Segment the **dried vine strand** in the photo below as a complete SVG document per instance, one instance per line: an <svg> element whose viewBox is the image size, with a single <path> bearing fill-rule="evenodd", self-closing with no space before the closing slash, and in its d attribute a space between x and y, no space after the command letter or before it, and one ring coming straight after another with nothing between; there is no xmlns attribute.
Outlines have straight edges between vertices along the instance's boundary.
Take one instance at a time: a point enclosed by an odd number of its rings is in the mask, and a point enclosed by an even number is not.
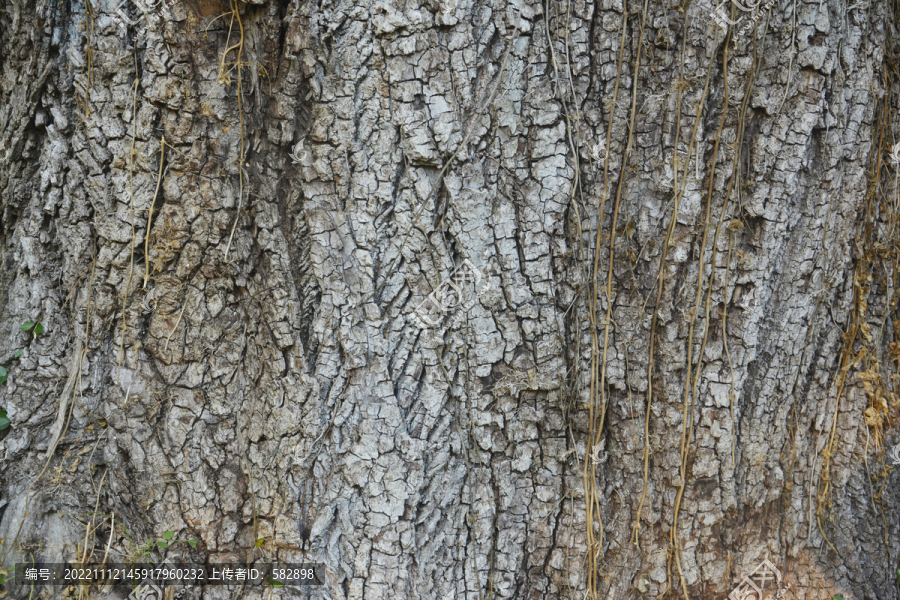
<svg viewBox="0 0 900 600"><path fill-rule="evenodd" d="M686 358L685 395L683 405L683 421L681 447L680 484L675 500L671 533L671 540L673 552L679 572L682 589L686 600L689 596L681 564L677 530L679 513L686 485L687 477L686 469L693 424L693 400L698 382L694 381L694 394L691 393L691 384L693 341L694 331L702 297L704 274L704 260L708 239L717 148L727 113L727 90L726 93L726 107L723 111L717 135L707 195L707 207L699 258L698 275L695 305L690 314L690 320ZM710 56L706 80L696 117L692 142L702 116L714 63L714 56ZM707 293L706 320L707 325L698 358L697 376L699 376L708 331L709 295ZM721 217L726 209L723 205L713 244L713 252L710 284L708 290L712 289L712 278L715 271L715 244L721 224ZM685 165L684 182L686 188L690 154L690 147L687 161ZM713 46L713 54L718 44L718 28ZM724 58L724 65L727 70L727 43ZM700 157L698 148L697 164L699 165ZM690 411L687 410L690 398Z"/></svg>
<svg viewBox="0 0 900 600"><path fill-rule="evenodd" d="M674 141L673 154L674 188L675 194L673 211L661 253L658 277L658 285L656 302L653 309L653 316L651 321L649 345L647 377L647 402L645 420L645 432L643 487L640 501L636 512L632 535L632 543L638 546L641 514L646 497L649 481L649 459L650 449L649 426L652 403L652 387L654 363L655 339L655 334L658 321L659 305L661 303L665 280L665 263L677 219L680 201L686 189L687 171L699 123L699 112L693 129L685 162L685 184L679 190L678 179L678 139L680 128L681 89L679 85L679 93L676 114L676 136ZM683 40L682 57L682 71L681 80L683 80L684 44Z"/></svg>
<svg viewBox="0 0 900 600"><path fill-rule="evenodd" d="M129 275L124 290L122 314L122 332L119 350L117 377L117 385L119 384L124 357L124 347L127 330L127 313L128 297L134 271L134 255L136 243L134 203L134 166L137 116L136 111L136 100L139 81L136 76L133 87L132 128L132 136L130 154L129 186L130 190L131 245Z"/></svg>
<svg viewBox="0 0 900 600"><path fill-rule="evenodd" d="M145 273L143 283L143 287L145 290L150 277L150 260L149 247L150 229L152 221L153 210L159 191L162 179L164 163L166 142L164 136L160 137L160 158L158 176L156 187L150 203L147 224L147 229L145 235L145 251L144 255L145 261Z"/></svg>
<svg viewBox="0 0 900 600"><path fill-rule="evenodd" d="M599 289L599 265L602 222L607 198L611 136L613 128L624 57L627 27L628 11L627 0L623 0L622 21L621 27L622 31L617 70L612 99L609 108L609 124L607 129L603 175L603 187L601 192L594 254L593 275L593 296L589 314L591 325L592 344L591 353L591 383L589 399L589 436L585 451L583 482L585 489L586 530L589 565L587 575L588 590L597 597L597 553L594 549L595 545L593 528L594 510L600 515L599 500L596 495L596 466L593 462L593 449L599 441L603 426L596 427L595 407L598 393L597 373L606 362L606 353L604 348L602 364L599 360L598 324L597 320ZM601 414L605 413L605 398L602 382L599 389L603 399ZM602 523L598 547L602 551L603 533ZM610 238L614 240L614 224ZM610 271L612 267L612 254L610 254ZM607 313L607 331L610 317Z"/></svg>
<svg viewBox="0 0 900 600"><path fill-rule="evenodd" d="M232 11L232 23L229 28L229 38L235 19L239 27L240 39L236 44L226 48L223 54L220 66L220 78L224 77L224 66L228 53L233 50L237 50L236 68L237 72L237 95L240 131L240 141L238 173L239 177L239 199L235 218L224 253L224 261L228 263L228 255L243 206L244 194L243 180L245 163L245 140L244 123L242 106L243 102L242 89L242 54L244 42L244 31L237 0L230 0Z"/></svg>

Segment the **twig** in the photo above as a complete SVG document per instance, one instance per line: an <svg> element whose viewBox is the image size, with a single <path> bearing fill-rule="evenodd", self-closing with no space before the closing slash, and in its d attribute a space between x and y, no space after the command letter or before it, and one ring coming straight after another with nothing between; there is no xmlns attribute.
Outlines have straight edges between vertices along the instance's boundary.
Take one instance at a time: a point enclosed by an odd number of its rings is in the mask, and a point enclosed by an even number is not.
<svg viewBox="0 0 900 600"><path fill-rule="evenodd" d="M97 512L99 505L100 495L105 478L109 470L108 466L104 471L97 493L94 512L93 512L90 526L86 528L85 540L81 560L81 564L86 564L88 542L90 534L94 527ZM91 558L93 555L93 550L91 553Z"/></svg>
<svg viewBox="0 0 900 600"><path fill-rule="evenodd" d="M108 541L104 555L103 560L101 564L104 565L106 564L107 558L110 551L111 545L113 538L115 526L115 515L114 510L111 514L110 523L110 533Z"/></svg>
<svg viewBox="0 0 900 600"><path fill-rule="evenodd" d="M145 238L145 274L142 288L146 289L150 274L150 262L149 245L150 231L153 214L153 210L160 187L163 173L164 158L166 143L164 136L160 137L160 159L158 177L156 188L150 203Z"/></svg>
<svg viewBox="0 0 900 600"><path fill-rule="evenodd" d="M188 298L188 291L185 292L184 303L182 309L180 312L175 324L167 339L164 347L164 351L167 351L168 346L171 339L179 324L185 309L186 309Z"/></svg>
<svg viewBox="0 0 900 600"><path fill-rule="evenodd" d="M731 376L731 388L729 398L732 426L732 470L736 468L735 448L737 431L734 413L734 404L736 399L735 384L735 372L727 341L728 288L731 258L733 246L733 234L729 240L726 262L726 267L723 294L722 333L723 348L728 362ZM739 225L741 221L736 221Z"/></svg>
<svg viewBox="0 0 900 600"><path fill-rule="evenodd" d="M243 169L245 165L245 152L244 129L242 106L242 85L241 62L244 39L244 31L238 8L237 0L231 0L232 12L232 22L236 19L240 30L240 41L235 45L227 48L223 54L220 70L221 75L227 55L232 49L237 49L237 59L236 63L237 75L237 89L240 129L241 133L238 171L239 179L239 201L236 214L224 255L224 261L228 263L228 255L243 204Z"/></svg>
<svg viewBox="0 0 900 600"><path fill-rule="evenodd" d="M117 385L119 384L124 355L124 346L127 329L127 309L128 295L133 275L134 267L134 254L136 241L135 236L134 207L134 184L133 180L134 170L135 146L137 117L136 112L136 99L139 81L136 77L134 84L132 118L133 131L130 155L130 178L129 176L130 192L131 230L132 230L131 241L131 252L129 273L124 292L122 322L122 333L119 354L117 377Z"/></svg>

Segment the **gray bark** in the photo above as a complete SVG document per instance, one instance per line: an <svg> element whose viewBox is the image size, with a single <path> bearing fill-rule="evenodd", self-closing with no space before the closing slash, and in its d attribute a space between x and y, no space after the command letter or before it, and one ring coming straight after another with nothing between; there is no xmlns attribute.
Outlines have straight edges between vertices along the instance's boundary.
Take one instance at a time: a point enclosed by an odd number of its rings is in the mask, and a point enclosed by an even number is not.
<svg viewBox="0 0 900 600"><path fill-rule="evenodd" d="M169 555L204 561L274 560L324 562L329 578L312 596L328 598L724 598L766 555L784 574L791 598L898 598L900 478L886 451L897 443L897 169L888 159L897 126L893 4L783 0L758 13L753 29L741 32L752 11L725 36L703 3L461 0L288 1L188 0L123 4L124 26L115 1L1 0L0 5L0 363L10 371L0 397L12 423L0 442L2 566L32 555L52 562L125 555L169 530L199 546L174 545ZM472 306L416 311L467 259L481 274ZM196 599L298 597L305 593L208 587L189 591ZM41 321L39 337L19 330L24 321Z"/></svg>

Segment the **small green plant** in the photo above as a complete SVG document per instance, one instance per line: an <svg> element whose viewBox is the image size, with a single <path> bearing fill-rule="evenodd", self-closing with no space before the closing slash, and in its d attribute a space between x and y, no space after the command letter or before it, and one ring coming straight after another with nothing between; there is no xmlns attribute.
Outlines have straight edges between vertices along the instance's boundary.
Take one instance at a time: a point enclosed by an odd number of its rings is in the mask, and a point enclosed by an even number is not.
<svg viewBox="0 0 900 600"><path fill-rule="evenodd" d="M26 332L32 333L34 339L36 338L44 333L44 329L43 325L39 322L27 321L20 326L20 330Z"/></svg>
<svg viewBox="0 0 900 600"><path fill-rule="evenodd" d="M19 328L22 332L31 333L33 340L43 334L45 330L40 321L25 321ZM0 408L0 432L10 427L11 422L7 416L7 412L5 408ZM0 365L0 385L5 384L8 378L8 370L4 367ZM13 358L18 359L22 357L25 348L19 348L15 353Z"/></svg>
<svg viewBox="0 0 900 600"><path fill-rule="evenodd" d="M8 569L0 567L0 587L8 586L15 577L15 566L13 566ZM0 590L0 598L6 598L8 593L6 590Z"/></svg>
<svg viewBox="0 0 900 600"><path fill-rule="evenodd" d="M283 583L269 576L266 580L268 583L274 587L283 587L284 585Z"/></svg>
<svg viewBox="0 0 900 600"><path fill-rule="evenodd" d="M839 594L833 597L833 600L844 600L843 596Z"/></svg>
<svg viewBox="0 0 900 600"><path fill-rule="evenodd" d="M149 555L158 548L162 549L166 549L172 545L178 543L185 543L191 546L195 550L199 541L194 539L188 540L184 540L174 539L174 531L165 531L162 536L162 540L148 542L148 543L140 548L140 553L134 558L137 560Z"/></svg>

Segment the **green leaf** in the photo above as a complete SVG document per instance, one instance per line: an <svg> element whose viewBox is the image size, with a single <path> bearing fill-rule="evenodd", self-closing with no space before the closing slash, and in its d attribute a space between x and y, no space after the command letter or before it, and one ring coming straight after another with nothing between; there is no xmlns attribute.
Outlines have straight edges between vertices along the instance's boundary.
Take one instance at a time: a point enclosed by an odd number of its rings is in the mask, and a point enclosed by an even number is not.
<svg viewBox="0 0 900 600"><path fill-rule="evenodd" d="M7 411L4 409L0 409L0 431L4 430L10 427L11 422L7 415Z"/></svg>
<svg viewBox="0 0 900 600"><path fill-rule="evenodd" d="M844 600L843 596L838 594L833 597L833 600Z"/></svg>
<svg viewBox="0 0 900 600"><path fill-rule="evenodd" d="M38 322L35 326L34 331L35 336L40 336L44 332L44 328L42 324Z"/></svg>
<svg viewBox="0 0 900 600"><path fill-rule="evenodd" d="M21 325L20 328L21 331L29 332L34 328L35 324L36 323L29 321L27 321Z"/></svg>
<svg viewBox="0 0 900 600"><path fill-rule="evenodd" d="M198 542L198 540L187 540L187 542L192 548L196 549Z"/></svg>
<svg viewBox="0 0 900 600"><path fill-rule="evenodd" d="M164 541L159 541L155 543L157 544L156 545L164 549L168 547L168 543Z"/></svg>
<svg viewBox="0 0 900 600"><path fill-rule="evenodd" d="M17 350L14 356L14 358L20 358L23 354L23 348L22 350L21 348Z"/></svg>
<svg viewBox="0 0 900 600"><path fill-rule="evenodd" d="M7 371L4 367L0 366L0 384L2 384L6 382L8 376L8 372Z"/></svg>
<svg viewBox="0 0 900 600"><path fill-rule="evenodd" d="M167 531L163 533L162 537L166 540L168 540L174 537L174 535L175 535L173 531Z"/></svg>
<svg viewBox="0 0 900 600"><path fill-rule="evenodd" d="M261 548L265 541L265 540L264 536L263 538L259 538L255 543L255 547L257 548Z"/></svg>
<svg viewBox="0 0 900 600"><path fill-rule="evenodd" d="M265 580L274 587L283 587L283 583L272 578L273 577L269 577Z"/></svg>

